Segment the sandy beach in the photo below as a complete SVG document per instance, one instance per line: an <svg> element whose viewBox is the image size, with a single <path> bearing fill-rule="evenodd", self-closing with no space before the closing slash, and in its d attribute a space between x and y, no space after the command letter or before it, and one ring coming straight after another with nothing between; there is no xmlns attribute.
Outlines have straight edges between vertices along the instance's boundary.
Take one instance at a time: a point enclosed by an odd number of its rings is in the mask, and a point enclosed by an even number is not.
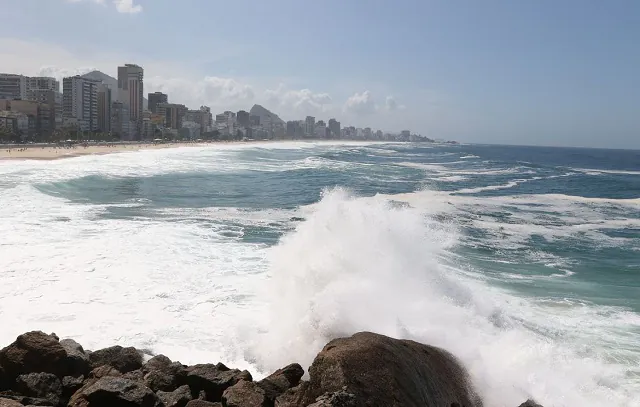
<svg viewBox="0 0 640 407"><path fill-rule="evenodd" d="M160 144L148 143L102 143L100 144L77 145L69 147L64 147L49 145L44 146L40 145L8 146L4 145L0 146L0 160L52 160L82 156L87 155L97 155L151 149L156 149L171 148L187 146L201 146L204 144L198 143L164 143Z"/></svg>

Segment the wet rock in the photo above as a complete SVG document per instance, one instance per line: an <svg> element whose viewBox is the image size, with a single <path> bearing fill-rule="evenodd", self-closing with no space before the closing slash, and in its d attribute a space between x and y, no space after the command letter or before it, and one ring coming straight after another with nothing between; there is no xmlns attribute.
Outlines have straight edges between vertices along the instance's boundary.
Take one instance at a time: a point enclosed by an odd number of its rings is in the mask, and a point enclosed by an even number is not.
<svg viewBox="0 0 640 407"><path fill-rule="evenodd" d="M92 369L104 365L109 365L121 372L125 373L142 368L142 356L135 348L131 347L124 348L120 346L111 347L92 352L89 356Z"/></svg>
<svg viewBox="0 0 640 407"><path fill-rule="evenodd" d="M89 383L75 393L69 402L68 407L155 407L158 402L157 396L147 387L137 382L119 377L104 377L93 383Z"/></svg>
<svg viewBox="0 0 640 407"><path fill-rule="evenodd" d="M310 380L304 398L305 405L315 403L317 398L327 393L345 392L355 396L355 406L379 405L383 406L429 407L450 406L455 403L467 407L482 407L482 402L471 386L467 372L453 356L444 350L412 341L395 339L363 331L348 338L337 339L329 342L317 356L309 370Z"/></svg>
<svg viewBox="0 0 640 407"><path fill-rule="evenodd" d="M241 380L252 381L251 375L246 371L240 371L236 369L232 370L220 370L216 365L210 364L201 364L189 367L185 370L187 371L186 382L194 395L204 391L206 396L206 401L210 401L215 402L220 401L224 390L236 384Z"/></svg>
<svg viewBox="0 0 640 407"><path fill-rule="evenodd" d="M155 370L159 370L171 364L173 362L169 358L164 355L156 355L150 359L143 365L142 370L145 372L147 372Z"/></svg>
<svg viewBox="0 0 640 407"><path fill-rule="evenodd" d="M263 389L264 389L266 394L269 399L273 400L280 395L289 389L298 386L300 380L304 373L303 369L299 364L295 363L278 370L269 376L256 383Z"/></svg>
<svg viewBox="0 0 640 407"><path fill-rule="evenodd" d="M58 341L57 337L52 335L48 335L40 331L33 331L18 336L15 342L0 351L0 365L4 373L4 380L11 382L18 376L22 374L46 372L62 376L67 370L65 362L66 362L67 353L63 347Z"/></svg>
<svg viewBox="0 0 640 407"><path fill-rule="evenodd" d="M181 385L186 383L187 372L183 365L178 362L173 362L168 365L158 366L146 374L143 379L145 385L154 391L172 391Z"/></svg>
<svg viewBox="0 0 640 407"><path fill-rule="evenodd" d="M80 344L71 339L65 339L59 342L64 349L67 355L66 365L67 363L67 374L72 376L87 375L90 370L90 364L88 355Z"/></svg>
<svg viewBox="0 0 640 407"><path fill-rule="evenodd" d="M144 378L145 374L141 369L137 370L136 370L128 372L122 375L123 378L139 382L142 382Z"/></svg>
<svg viewBox="0 0 640 407"><path fill-rule="evenodd" d="M225 390L222 396L222 404L226 407L268 407L272 405L266 395L264 390L256 383L243 380Z"/></svg>
<svg viewBox="0 0 640 407"><path fill-rule="evenodd" d="M188 402L192 400L191 392L189 386L184 385L171 392L159 391L156 394L161 402L162 402L164 407L185 407Z"/></svg>
<svg viewBox="0 0 640 407"><path fill-rule="evenodd" d="M317 398L315 402L309 405L308 407L356 407L356 396L343 390L340 391L326 394ZM454 407L453 403L450 407Z"/></svg>
<svg viewBox="0 0 640 407"><path fill-rule="evenodd" d="M304 396L306 392L308 386L308 382L302 382L297 386L287 390L276 398L274 403L275 407L297 407L303 405Z"/></svg>
<svg viewBox="0 0 640 407"><path fill-rule="evenodd" d="M113 367L108 365L103 365L92 370L89 374L89 379L99 379L103 377L118 377L122 376L122 373Z"/></svg>
<svg viewBox="0 0 640 407"><path fill-rule="evenodd" d="M530 399L520 405L519 407L544 407L533 400Z"/></svg>
<svg viewBox="0 0 640 407"><path fill-rule="evenodd" d="M30 374L20 375L16 380L16 391L20 394L29 397L43 399L51 402L52 405L59 405L62 394L62 385L58 377L50 373L28 373Z"/></svg>

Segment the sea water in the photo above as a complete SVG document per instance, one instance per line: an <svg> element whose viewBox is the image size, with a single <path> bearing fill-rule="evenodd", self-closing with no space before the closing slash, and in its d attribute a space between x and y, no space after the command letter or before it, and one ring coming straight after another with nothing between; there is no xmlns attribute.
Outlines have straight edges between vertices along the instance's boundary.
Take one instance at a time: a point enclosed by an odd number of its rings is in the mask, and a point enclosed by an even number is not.
<svg viewBox="0 0 640 407"><path fill-rule="evenodd" d="M257 377L294 361L307 367L327 340L365 330L440 346L453 352L465 365L488 406L516 406L530 396L548 406L640 406L640 151L465 145L283 142L258 144L234 144L142 151L50 161L0 161L0 344L6 345L22 332L37 329L76 339L89 349L119 344L165 354L184 363L217 362L248 369Z"/></svg>

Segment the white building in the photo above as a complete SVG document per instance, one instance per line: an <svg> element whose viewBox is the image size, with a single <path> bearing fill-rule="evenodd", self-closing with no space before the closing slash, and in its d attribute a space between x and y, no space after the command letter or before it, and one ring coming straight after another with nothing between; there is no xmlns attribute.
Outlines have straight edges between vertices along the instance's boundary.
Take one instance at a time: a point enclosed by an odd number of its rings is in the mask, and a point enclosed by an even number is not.
<svg viewBox="0 0 640 407"><path fill-rule="evenodd" d="M139 139L142 131L144 88L143 84L144 80L144 71L142 67L134 64L126 64L123 66L118 67L118 100L128 106L130 121L130 131L134 139Z"/></svg>
<svg viewBox="0 0 640 407"><path fill-rule="evenodd" d="M74 122L68 119L74 119L81 131L98 131L98 90L99 82L77 76L72 77L67 77L63 79L63 116L66 122Z"/></svg>
<svg viewBox="0 0 640 407"><path fill-rule="evenodd" d="M60 92L60 85L59 81L52 77L26 77L26 91L28 94L30 90L51 90L56 92Z"/></svg>
<svg viewBox="0 0 640 407"><path fill-rule="evenodd" d="M26 99L27 93L27 77L22 75L1 73L0 76L0 99L7 99L11 100L16 99Z"/></svg>

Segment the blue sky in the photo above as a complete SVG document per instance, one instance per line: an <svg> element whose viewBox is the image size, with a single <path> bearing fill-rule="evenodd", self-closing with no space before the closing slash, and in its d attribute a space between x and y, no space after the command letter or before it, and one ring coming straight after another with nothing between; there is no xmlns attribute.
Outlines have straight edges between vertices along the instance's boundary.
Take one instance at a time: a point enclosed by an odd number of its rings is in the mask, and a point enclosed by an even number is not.
<svg viewBox="0 0 640 407"><path fill-rule="evenodd" d="M257 102L288 119L302 118L308 114L321 118L337 117L342 123L391 130L409 129L429 136L471 142L640 148L640 1L550 0L525 1L469 0L434 1L330 0L226 1L210 0L1 0L0 27L0 71L63 76L96 68L114 76L118 63L133 62L144 66L146 91L167 91L171 101L194 107L206 104L217 110L248 108Z"/></svg>

